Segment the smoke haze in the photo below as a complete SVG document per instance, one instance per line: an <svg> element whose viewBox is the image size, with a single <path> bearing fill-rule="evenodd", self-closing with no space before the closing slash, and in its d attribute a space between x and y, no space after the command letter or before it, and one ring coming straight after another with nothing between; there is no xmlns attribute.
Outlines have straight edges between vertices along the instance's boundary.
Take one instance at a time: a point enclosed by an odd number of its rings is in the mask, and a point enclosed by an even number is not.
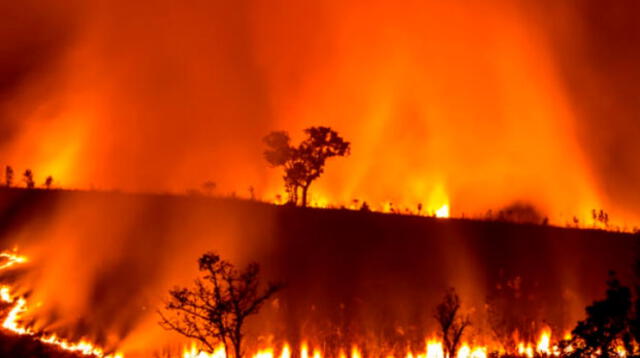
<svg viewBox="0 0 640 358"><path fill-rule="evenodd" d="M262 159L262 137L271 130L288 129L297 139L302 128L312 125L331 125L353 143L353 156L330 163L326 174L311 190L314 199L343 204L356 198L378 204L390 201L413 208L420 201L435 206L445 192L454 214L479 214L519 201L530 201L562 225L575 214L585 221L591 209L605 208L619 223L635 224L639 199L637 95L638 22L633 0L606 4L597 1L553 2L472 1L447 3L416 1L399 2L323 1L309 3L294 1L170 1L139 2L119 1L65 2L32 1L0 4L7 20L0 27L3 49L0 56L1 153L4 161L21 170L30 166L40 182L49 173L63 186L110 188L138 191L183 191L210 179L216 181L221 192L248 195L247 188L254 185L259 196L271 201L281 189L280 172L267 168Z"/></svg>

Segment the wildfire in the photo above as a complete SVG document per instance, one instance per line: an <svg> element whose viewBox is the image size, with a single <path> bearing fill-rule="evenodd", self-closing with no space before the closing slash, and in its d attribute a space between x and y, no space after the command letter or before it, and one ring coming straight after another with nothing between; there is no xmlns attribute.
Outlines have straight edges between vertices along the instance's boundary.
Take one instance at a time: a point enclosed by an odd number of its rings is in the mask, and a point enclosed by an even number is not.
<svg viewBox="0 0 640 358"><path fill-rule="evenodd" d="M550 350L550 346L551 334L550 330L546 329L545 328L541 334L536 350L538 354L545 354L547 355L551 353Z"/></svg>
<svg viewBox="0 0 640 358"><path fill-rule="evenodd" d="M427 342L426 358L444 358L444 354L443 347L441 342L437 340L431 340Z"/></svg>
<svg viewBox="0 0 640 358"><path fill-rule="evenodd" d="M510 355L514 356L532 358L538 356L556 356L560 355L560 348L556 345L551 344L552 335L550 329L545 329L540 333L540 337L537 342L533 343L529 342L519 342L516 352L511 352ZM447 358L442 341L439 339L434 338L426 340L425 345L425 350L422 352L407 352L404 358ZM472 345L468 343L464 343L458 348L455 358L487 358L490 351L499 351L505 353L500 349L492 349L488 346L476 345ZM218 346L213 353L207 353L199 350L196 344L192 342L192 345L183 350L183 358L227 358L223 345ZM277 355L277 349L273 346L261 349L249 357L253 358L290 358L292 355L291 346L285 342ZM330 357L317 347L312 347L304 340L299 347L299 354L300 358L321 358ZM368 357L359 346L353 345L349 353L343 349L339 349L338 358L359 358ZM394 358L393 354L387 354L385 358Z"/></svg>
<svg viewBox="0 0 640 358"><path fill-rule="evenodd" d="M89 356L105 358L124 358L122 353L105 353L103 349L86 340L71 342L55 335L44 335L22 325L21 318L28 310L28 304L26 298L14 295L10 286L4 285L0 287L0 301L11 304L12 306L1 325L6 330L19 335L28 335L46 344L58 347L63 350ZM538 356L559 356L562 352L558 345L552 345L552 332L548 327L541 331L538 342L519 342L513 355L531 358ZM406 352L404 358L448 358L442 340L433 338L425 341L425 350L421 352ZM498 351L503 353L503 349L482 345L472 345L464 343L457 349L456 358L487 358L490 352ZM183 350L183 358L228 358L224 348L221 344L211 353L201 351L195 342ZM292 348L288 343L284 343L278 351L274 345L257 350L250 358L292 358ZM300 358L328 358L329 356L319 347L310 346L307 341L303 341L298 348ZM14 266L28 261L27 257L19 255L15 252L0 252L0 258L4 261L0 266L0 270L4 270ZM368 358L366 352L356 345L352 345L349 354L342 348L339 354L339 358ZM618 347L618 355L627 356L623 347ZM395 358L390 353L386 358ZM564 335L564 340L571 337ZM570 351L570 346L565 351Z"/></svg>
<svg viewBox="0 0 640 358"><path fill-rule="evenodd" d="M449 216L449 206L448 204L444 204L442 207L435 211L435 216L439 218L448 218Z"/></svg>
<svg viewBox="0 0 640 358"><path fill-rule="evenodd" d="M14 253L5 252L1 252L0 254L0 258L5 259L3 260L7 261L0 265L0 270L8 269L9 268L17 264L19 264L27 262L27 258L23 256L18 255Z"/></svg>
<svg viewBox="0 0 640 358"><path fill-rule="evenodd" d="M6 303L13 304L13 306L2 323L2 327L7 330L19 335L27 335L32 336L42 342L59 348L63 350L88 356L92 356L104 358L123 358L123 355L119 353L107 354L100 348L88 341L84 340L77 342L71 342L58 337L54 334L50 335L41 335L29 328L21 325L20 318L28 309L27 301L22 297L16 297L11 291L9 286L4 285L0 287L0 300ZM15 265L24 263L28 261L27 257L19 255L15 252L4 252L0 253L0 257L6 261L0 266L0 270L5 270Z"/></svg>
<svg viewBox="0 0 640 358"><path fill-rule="evenodd" d="M226 353L224 347L221 345L216 348L214 352L210 354L199 350L196 344L194 342L190 348L184 350L183 354L183 358L226 358Z"/></svg>
<svg viewBox="0 0 640 358"><path fill-rule="evenodd" d="M468 344L463 344L463 346L459 349L457 354L457 358L487 358L486 347L476 347L472 349Z"/></svg>

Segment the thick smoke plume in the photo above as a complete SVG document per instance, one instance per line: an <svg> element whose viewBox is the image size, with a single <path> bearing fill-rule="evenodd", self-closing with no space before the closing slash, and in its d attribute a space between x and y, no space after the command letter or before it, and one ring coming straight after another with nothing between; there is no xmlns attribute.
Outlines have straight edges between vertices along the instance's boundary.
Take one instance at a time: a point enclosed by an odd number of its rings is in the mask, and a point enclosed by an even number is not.
<svg viewBox="0 0 640 358"><path fill-rule="evenodd" d="M576 215L585 221L591 209L606 208L613 218L631 225L638 209L637 162L639 125L635 119L637 83L638 27L632 2L609 4L579 1L572 3L492 1L442 2L407 1L401 2L320 1L312 4L295 1L194 1L115 2L6 2L1 6L6 19L0 29L4 49L0 55L0 103L3 163L33 168L39 181L51 173L63 186L152 191L182 191L213 179L223 195L233 192L247 196L249 185L268 201L281 191L280 174L262 163L260 138L272 129L285 129L296 135L305 126L323 124L332 126L354 143L353 156L347 161L333 163L313 190L316 199L341 204L358 198L377 205L389 201L413 208L419 202L436 205L445 192L454 214L476 215L519 201L530 201L561 225Z"/></svg>

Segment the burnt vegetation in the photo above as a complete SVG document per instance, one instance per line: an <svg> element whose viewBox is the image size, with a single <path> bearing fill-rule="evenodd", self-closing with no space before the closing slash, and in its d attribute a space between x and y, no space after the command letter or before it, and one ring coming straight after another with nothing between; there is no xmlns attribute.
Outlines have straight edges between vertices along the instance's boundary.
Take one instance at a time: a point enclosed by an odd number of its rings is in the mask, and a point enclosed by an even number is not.
<svg viewBox="0 0 640 358"><path fill-rule="evenodd" d="M82 203L96 203L103 200L146 200L153 209L162 211L179 206L187 212L208 210L213 217L232 210L237 214L225 216L225 220L253 220L259 217L279 217L277 234L288 249L285 255L276 257L286 274L282 276L287 283L286 296L291 295L292 301L305 303L305 291L314 286L309 282L319 266L328 272L327 285L337 292L351 292L354 281L345 278L354 267L354 257L360 271L368 274L358 277L357 284L374 287L375 300L385 301L384 295L391 291L385 284L391 278L401 277L422 292L439 292L443 286L435 287L433 277L415 278L413 272L438 272L445 264L441 257L432 256L430 260L424 260L424 253L430 250L442 250L452 236L458 238L457 243L472 250L479 261L477 266L489 269L496 263L508 273L490 282L499 284L501 289L485 301L492 309L487 319L496 318L495 327L505 327L504 336L512 335L516 328L522 338L535 340L539 329L526 330L534 319L547 317L546 312L538 313L538 306L550 306L552 301L533 293L552 292L556 294L561 288L548 279L548 271L533 268L550 267L549 253L544 247L553 240L563 254L563 263L569 267L576 267L595 257L602 259L602 263L588 262L579 271L592 276L596 271L587 269L597 264L602 275L608 266L620 270L619 262L632 262L622 256L630 251L636 238L631 235L592 230L578 230L507 223L453 219L444 221L427 218L341 210L302 210L298 208L269 205L257 202L216 198L197 199L187 197L150 195L144 196L121 193L48 191L3 189L0 198L7 203L22 203L26 197L38 205L14 205L13 221L26 216L24 209L31 215L46 217L49 203L57 198L74 196ZM370 333L349 323L349 318L372 296L360 295L365 302L347 301L343 310L346 323L336 328L329 323L341 322L319 308L314 313L329 322L326 329L318 329L318 340L325 346L344 347L353 342L364 348L367 341L379 341L387 337L390 342L383 351L378 347L368 347L362 351L365 358L383 357L391 351L401 358L406 347L397 342L411 342L414 352L423 349L425 335L433 333L434 322L443 327L440 337L447 346L445 335L454 343L458 329L450 329L464 326L465 312L456 306L469 299L451 292L440 301L445 313L455 312L453 324L446 324L452 320L433 321L434 312L437 302L423 301L414 304L424 307L420 320L431 322L431 327L421 331L418 322L403 322L400 334L388 313L380 312L381 320L389 319L391 327ZM629 288L630 306L621 319L586 318L584 327L597 327L581 330L582 340L568 343L584 350L583 357L606 346L615 351L627 332L633 332L636 318L637 292L634 286ZM484 322L473 316L474 325L463 328L462 341L467 342ZM367 254L375 253L382 261L365 260L361 255L363 245L367 245ZM606 317L611 313L609 308L622 306L606 304L597 317ZM314 252L313 256L295 255L294 247L303 247L305 253ZM610 322L623 322L624 329L609 330ZM241 339L248 354L251 335L243 335ZM211 287L206 277L212 273L206 268L199 279ZM168 319L174 318L175 311L166 308L163 312ZM166 229L161 222L152 221L158 231ZM591 338L592 332L598 332L596 336L616 337L612 339ZM233 342L229 340L229 353L233 354ZM376 282L366 281L369 276L375 276ZM521 279L515 272L527 272ZM600 322L604 322L605 331L600 331ZM197 286L186 288L194 293ZM219 341L212 335L211 344ZM546 286L533 286L534 281ZM504 322L515 322L511 327ZM330 358L328 347L325 358ZM266 285L257 296L266 291ZM15 357L32 356L15 354ZM305 261L314 259L311 265ZM389 266L378 263L389 262Z"/></svg>

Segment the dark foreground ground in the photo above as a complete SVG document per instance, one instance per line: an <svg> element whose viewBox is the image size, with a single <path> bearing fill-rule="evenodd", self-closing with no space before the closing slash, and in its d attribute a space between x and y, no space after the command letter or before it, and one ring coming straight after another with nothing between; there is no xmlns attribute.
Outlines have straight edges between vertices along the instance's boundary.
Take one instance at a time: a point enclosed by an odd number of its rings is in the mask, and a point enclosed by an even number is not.
<svg viewBox="0 0 640 358"><path fill-rule="evenodd" d="M287 283L280 297L280 308L273 322L281 322L280 326L267 325L267 329L283 334L294 344L303 334L321 334L328 325L342 325L363 336L363 330L373 327L380 332L396 332L398 326L412 328L412 334L419 340L433 332L432 310L448 287L456 287L464 303L473 313L474 329L479 335L492 331L490 315L502 306L501 319L537 329L543 323L560 332L572 328L582 316L586 305L602 296L608 272L614 269L623 280L631 280L638 253L638 236L594 230L582 230L536 225L381 214L360 211L293 208L237 199L51 190L0 189L0 247L50 247L41 259L43 265L57 265L57 252L64 252L66 261L79 257L73 266L91 279L84 291L93 309L77 313L84 318L82 335L100 341L105 329L125 337L135 333L136 323L149 312L140 312L139 307L155 304L148 297L159 297L180 278L190 280L195 270L195 259L206 250L215 250L237 264L255 260L262 264L265 277ZM37 357L42 353L40 345L30 346L25 338L0 339L0 355ZM71 286L50 294L64 294ZM26 350L23 356L11 349ZM67 255L76 248L80 255Z"/></svg>
<svg viewBox="0 0 640 358"><path fill-rule="evenodd" d="M42 343L30 337L23 336L19 336L4 332L0 332L0 357L7 358L74 358L87 357L80 354L69 353L51 346Z"/></svg>

